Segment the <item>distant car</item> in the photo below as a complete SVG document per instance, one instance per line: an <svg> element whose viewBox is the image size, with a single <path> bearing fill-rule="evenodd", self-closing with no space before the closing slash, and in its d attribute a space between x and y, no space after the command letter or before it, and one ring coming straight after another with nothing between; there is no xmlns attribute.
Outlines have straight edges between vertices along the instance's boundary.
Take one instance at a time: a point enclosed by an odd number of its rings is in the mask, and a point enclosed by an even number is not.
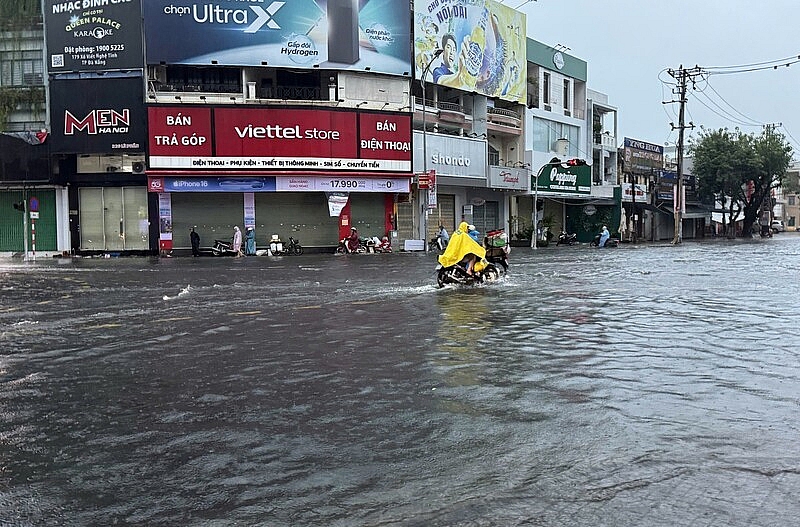
<svg viewBox="0 0 800 527"><path fill-rule="evenodd" d="M772 231L775 233L784 232L785 230L785 226L783 221L781 220L773 220L771 226Z"/></svg>

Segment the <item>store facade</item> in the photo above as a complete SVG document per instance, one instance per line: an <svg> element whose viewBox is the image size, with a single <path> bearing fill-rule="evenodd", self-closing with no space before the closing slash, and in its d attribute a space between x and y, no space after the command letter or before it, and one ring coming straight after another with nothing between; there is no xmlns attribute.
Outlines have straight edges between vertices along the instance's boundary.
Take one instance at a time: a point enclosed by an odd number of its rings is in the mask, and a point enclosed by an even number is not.
<svg viewBox="0 0 800 527"><path fill-rule="evenodd" d="M165 251L189 247L189 230L194 227L201 237L201 245L211 245L214 239L230 239L234 226L255 228L257 246L265 246L274 233L284 240L291 236L300 240L304 247L332 248L354 226L362 236L392 236L396 231L396 205L411 191L411 114L349 110L251 106L169 106L153 105L148 108L149 124L148 191L157 196L159 207L159 249Z"/></svg>

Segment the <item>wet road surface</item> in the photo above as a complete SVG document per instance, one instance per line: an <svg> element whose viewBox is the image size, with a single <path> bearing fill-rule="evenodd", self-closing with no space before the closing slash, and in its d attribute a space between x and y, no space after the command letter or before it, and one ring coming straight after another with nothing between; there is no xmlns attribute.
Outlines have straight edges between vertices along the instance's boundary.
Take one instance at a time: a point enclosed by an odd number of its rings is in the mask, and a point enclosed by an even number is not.
<svg viewBox="0 0 800 527"><path fill-rule="evenodd" d="M597 250L585 246L513 250L510 274L499 283L468 289L435 287L434 257L417 254L291 257L51 260L34 263L0 262L0 526L99 525L228 526L541 526L795 526L800 516L799 379L797 328L799 234L785 233L770 240L687 243L679 247L641 245Z"/></svg>

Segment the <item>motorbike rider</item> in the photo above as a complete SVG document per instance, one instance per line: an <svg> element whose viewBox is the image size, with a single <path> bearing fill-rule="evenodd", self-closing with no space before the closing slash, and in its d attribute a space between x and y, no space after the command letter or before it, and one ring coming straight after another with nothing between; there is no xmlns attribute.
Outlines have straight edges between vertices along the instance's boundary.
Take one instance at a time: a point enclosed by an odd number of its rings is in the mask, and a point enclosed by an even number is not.
<svg viewBox="0 0 800 527"><path fill-rule="evenodd" d="M348 253L353 253L357 252L359 245L359 236L356 227L351 227L350 234L345 239L345 247Z"/></svg>
<svg viewBox="0 0 800 527"><path fill-rule="evenodd" d="M610 233L606 225L603 225L598 246L603 248L610 237Z"/></svg>
<svg viewBox="0 0 800 527"><path fill-rule="evenodd" d="M465 263L467 274L472 275L476 272L480 272L485 266L484 260L486 253L486 249L469 236L469 225L465 222L461 222L456 232L452 235L444 253L438 257L439 263L444 267L450 267L460 263Z"/></svg>
<svg viewBox="0 0 800 527"><path fill-rule="evenodd" d="M450 236L448 232L443 225L439 225L439 230L437 234L437 242L439 246L440 250L444 250L450 240Z"/></svg>

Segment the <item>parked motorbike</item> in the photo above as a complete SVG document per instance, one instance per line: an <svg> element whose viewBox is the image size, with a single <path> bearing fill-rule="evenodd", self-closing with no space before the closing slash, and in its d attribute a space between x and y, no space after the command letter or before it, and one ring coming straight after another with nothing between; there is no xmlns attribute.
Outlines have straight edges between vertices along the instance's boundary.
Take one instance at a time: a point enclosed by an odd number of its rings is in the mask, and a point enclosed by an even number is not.
<svg viewBox="0 0 800 527"><path fill-rule="evenodd" d="M574 245L578 243L577 238L577 234L574 233L569 235L566 231L562 230L558 237L557 246L562 245Z"/></svg>
<svg viewBox="0 0 800 527"><path fill-rule="evenodd" d="M213 247L212 245L211 251L214 256L236 256L237 252L233 248L232 242L223 240L215 239Z"/></svg>
<svg viewBox="0 0 800 527"><path fill-rule="evenodd" d="M298 240L290 236L287 243L285 247L287 254L298 255L302 255L304 251L303 247L300 244Z"/></svg>
<svg viewBox="0 0 800 527"><path fill-rule="evenodd" d="M619 241L617 238L611 237L605 243L604 247L616 247L619 245ZM598 247L601 235L597 234L589 245L593 247Z"/></svg>

